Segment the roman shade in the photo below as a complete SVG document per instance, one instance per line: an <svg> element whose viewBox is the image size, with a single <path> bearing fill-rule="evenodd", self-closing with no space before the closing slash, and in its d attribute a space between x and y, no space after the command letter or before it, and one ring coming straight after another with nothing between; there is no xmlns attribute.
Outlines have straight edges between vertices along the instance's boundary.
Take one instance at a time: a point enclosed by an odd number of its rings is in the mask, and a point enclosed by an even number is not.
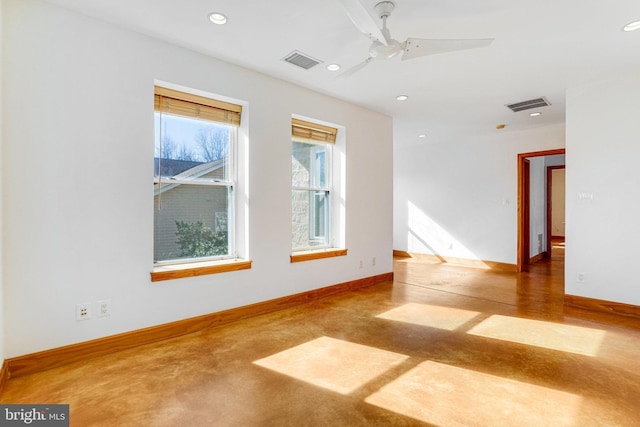
<svg viewBox="0 0 640 427"><path fill-rule="evenodd" d="M154 111L165 113L218 122L235 126L239 126L242 106L170 89L162 87L155 86L154 91L155 95L154 106Z"/></svg>
<svg viewBox="0 0 640 427"><path fill-rule="evenodd" d="M327 126L294 118L292 118L292 139L298 142L335 143L336 141L337 129Z"/></svg>

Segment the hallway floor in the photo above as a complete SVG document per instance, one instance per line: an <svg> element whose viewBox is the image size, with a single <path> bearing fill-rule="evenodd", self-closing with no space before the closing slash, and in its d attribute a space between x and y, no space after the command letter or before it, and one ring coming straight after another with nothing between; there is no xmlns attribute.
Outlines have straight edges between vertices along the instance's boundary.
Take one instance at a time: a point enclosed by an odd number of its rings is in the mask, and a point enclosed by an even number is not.
<svg viewBox="0 0 640 427"><path fill-rule="evenodd" d="M455 426L637 426L640 422L640 330L636 321L614 326L612 319L563 309L562 247L555 247L553 261L545 260L531 266L528 272L519 274L433 263L421 258L396 258L393 281L217 328L7 381L1 403L69 403L72 426L408 426L412 425Z"/></svg>

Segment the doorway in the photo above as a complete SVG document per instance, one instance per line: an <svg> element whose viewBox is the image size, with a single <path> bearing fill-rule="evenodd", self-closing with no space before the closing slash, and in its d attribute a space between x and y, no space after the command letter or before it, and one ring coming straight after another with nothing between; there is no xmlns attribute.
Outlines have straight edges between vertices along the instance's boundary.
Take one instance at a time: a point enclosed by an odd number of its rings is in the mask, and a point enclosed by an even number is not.
<svg viewBox="0 0 640 427"><path fill-rule="evenodd" d="M531 234L531 172L530 159L535 158L559 155L565 155L565 149L554 149L545 151L522 153L518 154L518 219L517 242L517 271L524 271L530 260ZM547 254L551 255L551 241L552 231L549 224L549 210L551 207L547 197L543 201L546 206L547 211L546 232L546 243L545 247ZM540 240L540 234L536 234L538 240ZM543 242L537 241L540 246Z"/></svg>
<svg viewBox="0 0 640 427"><path fill-rule="evenodd" d="M550 258L552 249L552 241L564 244L565 237L565 164L561 165L547 166L546 170L547 196L547 213L546 217L547 221L546 227L547 231L547 241L546 254Z"/></svg>

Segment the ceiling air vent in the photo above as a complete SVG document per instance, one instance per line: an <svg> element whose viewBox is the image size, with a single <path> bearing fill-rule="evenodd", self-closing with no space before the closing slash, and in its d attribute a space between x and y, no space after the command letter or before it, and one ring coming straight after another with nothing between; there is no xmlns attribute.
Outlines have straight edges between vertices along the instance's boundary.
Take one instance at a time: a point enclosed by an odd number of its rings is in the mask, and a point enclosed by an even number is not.
<svg viewBox="0 0 640 427"><path fill-rule="evenodd" d="M524 111L525 110L548 106L551 105L544 96L539 98L533 99L516 103L505 105L514 112Z"/></svg>
<svg viewBox="0 0 640 427"><path fill-rule="evenodd" d="M307 70L321 63L322 61L317 60L301 52L297 51L293 51L285 57L282 60Z"/></svg>

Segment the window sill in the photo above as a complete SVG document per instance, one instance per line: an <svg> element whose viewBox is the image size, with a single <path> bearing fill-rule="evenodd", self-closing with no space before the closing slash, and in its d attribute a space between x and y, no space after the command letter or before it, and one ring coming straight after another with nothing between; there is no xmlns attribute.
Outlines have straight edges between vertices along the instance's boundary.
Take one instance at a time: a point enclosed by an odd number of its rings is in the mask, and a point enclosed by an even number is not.
<svg viewBox="0 0 640 427"><path fill-rule="evenodd" d="M166 266L155 267L151 273L151 282L192 277L241 270L250 269L252 264L252 260L238 259L232 259L230 260L224 260L183 264L177 264Z"/></svg>
<svg viewBox="0 0 640 427"><path fill-rule="evenodd" d="M320 250L313 250L309 251L297 252L290 257L291 263L300 262L318 259L329 258L340 256L347 256L347 249L322 249Z"/></svg>

